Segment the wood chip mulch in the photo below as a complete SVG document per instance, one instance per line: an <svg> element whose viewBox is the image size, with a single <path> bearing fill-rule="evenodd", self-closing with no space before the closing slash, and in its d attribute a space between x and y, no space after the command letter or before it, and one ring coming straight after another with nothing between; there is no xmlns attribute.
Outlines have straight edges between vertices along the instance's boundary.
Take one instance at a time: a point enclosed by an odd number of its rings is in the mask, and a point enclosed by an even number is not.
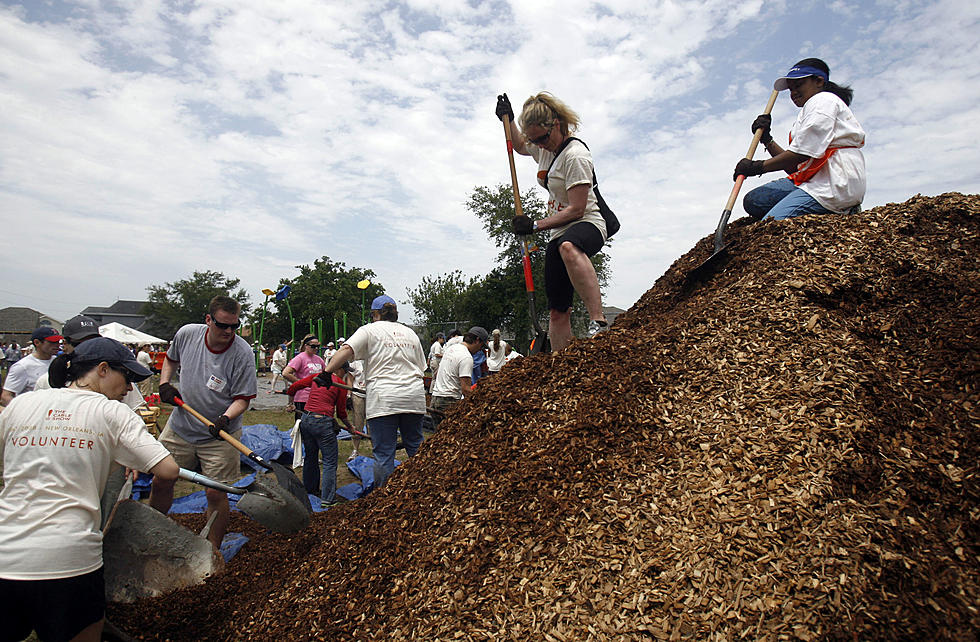
<svg viewBox="0 0 980 642"><path fill-rule="evenodd" d="M687 284L684 277L712 252L708 236L677 262L610 330L559 353L520 360L480 386L476 396L454 408L438 433L378 493L315 517L309 529L293 537L268 534L237 515L231 529L251 529L252 540L219 578L173 595L109 609L112 621L136 637L178 640L686 640L815 640L978 639L980 610L980 196L953 193L883 206L852 216L810 216L783 222L735 223L729 228L730 257L707 283Z"/></svg>

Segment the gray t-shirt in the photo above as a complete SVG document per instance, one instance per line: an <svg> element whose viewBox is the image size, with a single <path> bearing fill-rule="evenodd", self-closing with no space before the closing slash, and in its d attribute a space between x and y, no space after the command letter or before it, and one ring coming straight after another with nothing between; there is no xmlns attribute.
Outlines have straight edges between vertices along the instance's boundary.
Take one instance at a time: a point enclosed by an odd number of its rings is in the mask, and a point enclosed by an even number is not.
<svg viewBox="0 0 980 642"><path fill-rule="evenodd" d="M188 324L178 330L167 352L167 358L179 363L179 378L178 387L181 398L197 411L213 421L225 412L235 399L253 399L257 393L255 359L250 345L237 334L230 346L220 353L213 352L204 342L208 327L203 324ZM205 426L188 412L176 409L171 414L167 424L175 433L190 443L202 443L213 439ZM240 415L229 424L228 432L236 432L241 429L242 419Z"/></svg>

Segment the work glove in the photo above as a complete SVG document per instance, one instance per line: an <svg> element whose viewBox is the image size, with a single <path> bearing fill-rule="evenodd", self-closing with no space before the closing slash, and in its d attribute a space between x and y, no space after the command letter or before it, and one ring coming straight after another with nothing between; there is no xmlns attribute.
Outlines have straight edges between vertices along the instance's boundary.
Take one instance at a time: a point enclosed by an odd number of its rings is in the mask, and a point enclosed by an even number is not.
<svg viewBox="0 0 980 642"><path fill-rule="evenodd" d="M175 398L179 396L179 390L174 386L168 382L159 384L159 393L161 401L172 405L176 405Z"/></svg>
<svg viewBox="0 0 980 642"><path fill-rule="evenodd" d="M326 388L331 387L332 383L332 375L326 372L322 372L314 378L314 382L320 386Z"/></svg>
<svg viewBox="0 0 980 642"><path fill-rule="evenodd" d="M505 92L504 94L498 95L495 113L499 120L503 121L503 116L507 115L511 123L514 121L514 113L509 99Z"/></svg>
<svg viewBox="0 0 980 642"><path fill-rule="evenodd" d="M209 427L210 434L216 439L220 439L220 431L224 430L225 432L229 432L228 427L230 422L230 418L223 414L217 418L213 425Z"/></svg>
<svg viewBox="0 0 980 642"><path fill-rule="evenodd" d="M515 234L520 235L529 235L534 232L532 220L528 216L525 215L521 216L515 216L512 220L512 228Z"/></svg>
<svg viewBox="0 0 980 642"><path fill-rule="evenodd" d="M742 175L747 177L760 175L764 173L762 160L751 160L743 158L736 165L733 176L733 181L737 180L739 175Z"/></svg>
<svg viewBox="0 0 980 642"><path fill-rule="evenodd" d="M752 133L755 134L758 129L763 129L763 133L760 142L766 145L772 142L773 138L771 134L771 114L761 114L752 122Z"/></svg>

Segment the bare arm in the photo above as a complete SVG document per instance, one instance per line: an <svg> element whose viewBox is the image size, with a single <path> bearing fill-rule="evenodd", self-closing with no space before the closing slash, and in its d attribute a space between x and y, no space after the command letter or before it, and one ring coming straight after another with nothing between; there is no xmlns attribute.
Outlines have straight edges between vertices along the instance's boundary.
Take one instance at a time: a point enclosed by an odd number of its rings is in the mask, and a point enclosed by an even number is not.
<svg viewBox="0 0 980 642"><path fill-rule="evenodd" d="M576 220L581 219L584 215L589 192L593 187L589 184L584 183L574 186L568 190L569 205L556 214L543 218L538 221L538 230L544 230L560 227Z"/></svg>
<svg viewBox="0 0 980 642"><path fill-rule="evenodd" d="M473 392L472 387L472 381L471 377L460 377L461 390L464 398L468 396Z"/></svg>
<svg viewBox="0 0 980 642"><path fill-rule="evenodd" d="M339 371L343 365L354 358L354 352L352 348L345 344L333 355L328 363L327 363L325 371L332 374Z"/></svg>
<svg viewBox="0 0 980 642"><path fill-rule="evenodd" d="M165 357L162 364L160 374L160 384L169 383L176 370L176 363L169 358Z"/></svg>
<svg viewBox="0 0 980 642"><path fill-rule="evenodd" d="M0 406L6 406L12 401L16 394L6 389L4 389L0 395Z"/></svg>
<svg viewBox="0 0 980 642"><path fill-rule="evenodd" d="M227 416L229 419L233 420L243 414L248 408L250 403L248 399L235 399L223 414Z"/></svg>
<svg viewBox="0 0 980 642"><path fill-rule="evenodd" d="M291 383L295 383L298 379L296 372L291 366L287 366L282 373L283 378Z"/></svg>

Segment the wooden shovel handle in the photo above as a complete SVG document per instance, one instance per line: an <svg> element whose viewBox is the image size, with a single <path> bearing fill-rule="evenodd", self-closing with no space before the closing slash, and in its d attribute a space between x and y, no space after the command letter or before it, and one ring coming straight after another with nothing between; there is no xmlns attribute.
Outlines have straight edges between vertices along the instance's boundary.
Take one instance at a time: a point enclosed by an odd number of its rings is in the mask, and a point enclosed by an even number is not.
<svg viewBox="0 0 980 642"><path fill-rule="evenodd" d="M744 175L739 175L736 180L728 200L725 207L725 211L731 211L736 200L741 187L745 179ZM756 130L745 158L750 160L753 158L764 131L762 128ZM778 90L773 89L763 114L770 114L779 93Z"/></svg>
<svg viewBox="0 0 980 642"><path fill-rule="evenodd" d="M245 445L224 430L219 430L219 436L249 458L265 468L271 470L272 466ZM214 423L190 406L179 397L175 397L174 402L180 407L210 428L214 427Z"/></svg>
<svg viewBox="0 0 980 642"><path fill-rule="evenodd" d="M513 142L509 116L505 114L502 118L505 134L513 189L515 204L515 212L516 216L524 216L523 212L520 197L515 163L513 153Z"/></svg>

